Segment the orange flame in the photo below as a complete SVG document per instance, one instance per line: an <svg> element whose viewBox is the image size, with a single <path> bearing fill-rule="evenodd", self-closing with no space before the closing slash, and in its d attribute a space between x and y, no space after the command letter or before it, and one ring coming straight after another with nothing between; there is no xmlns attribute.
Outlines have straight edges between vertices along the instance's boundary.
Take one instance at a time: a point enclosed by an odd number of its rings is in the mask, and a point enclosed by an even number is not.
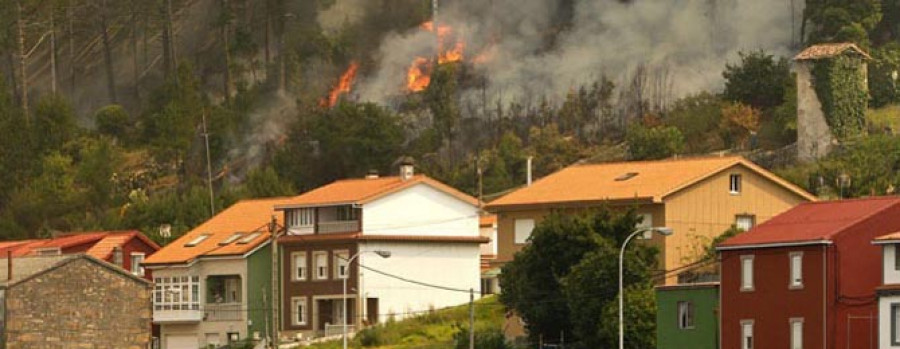
<svg viewBox="0 0 900 349"><path fill-rule="evenodd" d="M352 84L355 79L359 65L357 62L352 62L346 71L342 75L338 83L331 91L327 99L323 99L321 103L323 107L332 107L337 104L338 99L342 94L350 92Z"/></svg>
<svg viewBox="0 0 900 349"><path fill-rule="evenodd" d="M417 57L409 68L407 75L407 89L412 92L419 92L424 90L430 85L430 62L427 58Z"/></svg>

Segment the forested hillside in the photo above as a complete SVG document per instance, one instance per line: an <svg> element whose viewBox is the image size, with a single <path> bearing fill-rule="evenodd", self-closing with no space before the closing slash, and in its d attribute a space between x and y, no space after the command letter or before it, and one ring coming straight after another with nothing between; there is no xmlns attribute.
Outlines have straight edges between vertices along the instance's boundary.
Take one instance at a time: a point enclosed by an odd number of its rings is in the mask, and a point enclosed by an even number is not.
<svg viewBox="0 0 900 349"><path fill-rule="evenodd" d="M169 224L178 235L239 198L294 194L340 178L362 176L371 170L393 174L395 160L406 154L415 158L419 170L487 200L524 183L526 159L533 156L536 178L581 160L649 159L727 151L746 153L819 194L853 196L889 193L900 183L900 142L893 135L900 125L900 0L713 0L443 0L0 0L0 238L42 237L53 231L137 228L155 237L161 224ZM798 165L780 159L796 138L796 90L790 58L804 47L818 42L855 42L874 58L868 64L869 104L868 133L818 163Z"/></svg>

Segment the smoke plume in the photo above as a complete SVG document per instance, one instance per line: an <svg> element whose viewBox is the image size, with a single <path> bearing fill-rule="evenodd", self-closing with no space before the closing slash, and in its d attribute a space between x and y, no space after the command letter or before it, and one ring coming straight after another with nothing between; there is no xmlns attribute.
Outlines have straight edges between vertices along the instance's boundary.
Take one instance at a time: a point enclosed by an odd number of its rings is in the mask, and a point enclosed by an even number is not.
<svg viewBox="0 0 900 349"><path fill-rule="evenodd" d="M664 71L673 94L681 96L701 90L720 90L723 84L721 73L727 63L737 61L737 52L761 49L774 54L787 56L794 50L795 26L802 11L802 1L762 0L746 1L730 0L459 0L442 1L437 21L451 26L466 42L467 60L475 55L484 56L483 62L475 65L476 71L485 77L487 90L497 98L500 90L504 99L518 99L534 96L560 97L572 88L594 81L601 76L607 76L622 87L641 66L653 71ZM433 34L412 28L409 32L389 34L382 43L378 60L378 69L362 82L358 95L364 100L383 102L402 91L406 70L415 55L433 55L436 45Z"/></svg>

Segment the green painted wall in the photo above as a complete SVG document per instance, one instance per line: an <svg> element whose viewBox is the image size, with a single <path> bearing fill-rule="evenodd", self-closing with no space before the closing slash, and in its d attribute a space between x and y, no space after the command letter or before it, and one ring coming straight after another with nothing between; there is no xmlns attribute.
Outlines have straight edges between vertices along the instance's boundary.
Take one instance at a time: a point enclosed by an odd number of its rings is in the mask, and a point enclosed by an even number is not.
<svg viewBox="0 0 900 349"><path fill-rule="evenodd" d="M718 305L719 299L718 286L706 286L702 287L657 288L657 349L681 349L685 348L698 349L716 349L718 345ZM681 301L688 301L693 303L694 309L694 329L680 329L678 325L677 303Z"/></svg>
<svg viewBox="0 0 900 349"><path fill-rule="evenodd" d="M271 250L270 245L266 245L249 256L247 260L247 278L248 296L247 298L248 318L250 322L248 326L248 337L252 338L254 332L259 332L260 338L266 338L267 327L270 332L272 327L271 313L272 305L270 301L272 297L271 292L271 281L272 269Z"/></svg>

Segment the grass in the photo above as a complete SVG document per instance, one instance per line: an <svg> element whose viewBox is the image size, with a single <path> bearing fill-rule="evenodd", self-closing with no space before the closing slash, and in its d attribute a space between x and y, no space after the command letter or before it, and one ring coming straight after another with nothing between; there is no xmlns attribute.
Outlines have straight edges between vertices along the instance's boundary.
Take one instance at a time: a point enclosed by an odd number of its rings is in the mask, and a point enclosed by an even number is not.
<svg viewBox="0 0 900 349"><path fill-rule="evenodd" d="M405 349L443 349L454 348L454 334L459 331L467 331L469 318L469 309L468 304L460 306L438 310L399 321L390 321L373 327L360 333L348 345L352 348ZM504 307L497 301L496 296L489 296L475 302L475 324L476 331L502 328L504 316ZM312 345L305 348L318 349L336 349L341 348L341 340L336 340ZM379 344L366 347L362 346L361 340L364 336L375 340Z"/></svg>
<svg viewBox="0 0 900 349"><path fill-rule="evenodd" d="M886 128L890 128L894 134L900 133L900 105L889 105L879 109L870 109L867 113L867 117L872 128L879 130L882 130Z"/></svg>

